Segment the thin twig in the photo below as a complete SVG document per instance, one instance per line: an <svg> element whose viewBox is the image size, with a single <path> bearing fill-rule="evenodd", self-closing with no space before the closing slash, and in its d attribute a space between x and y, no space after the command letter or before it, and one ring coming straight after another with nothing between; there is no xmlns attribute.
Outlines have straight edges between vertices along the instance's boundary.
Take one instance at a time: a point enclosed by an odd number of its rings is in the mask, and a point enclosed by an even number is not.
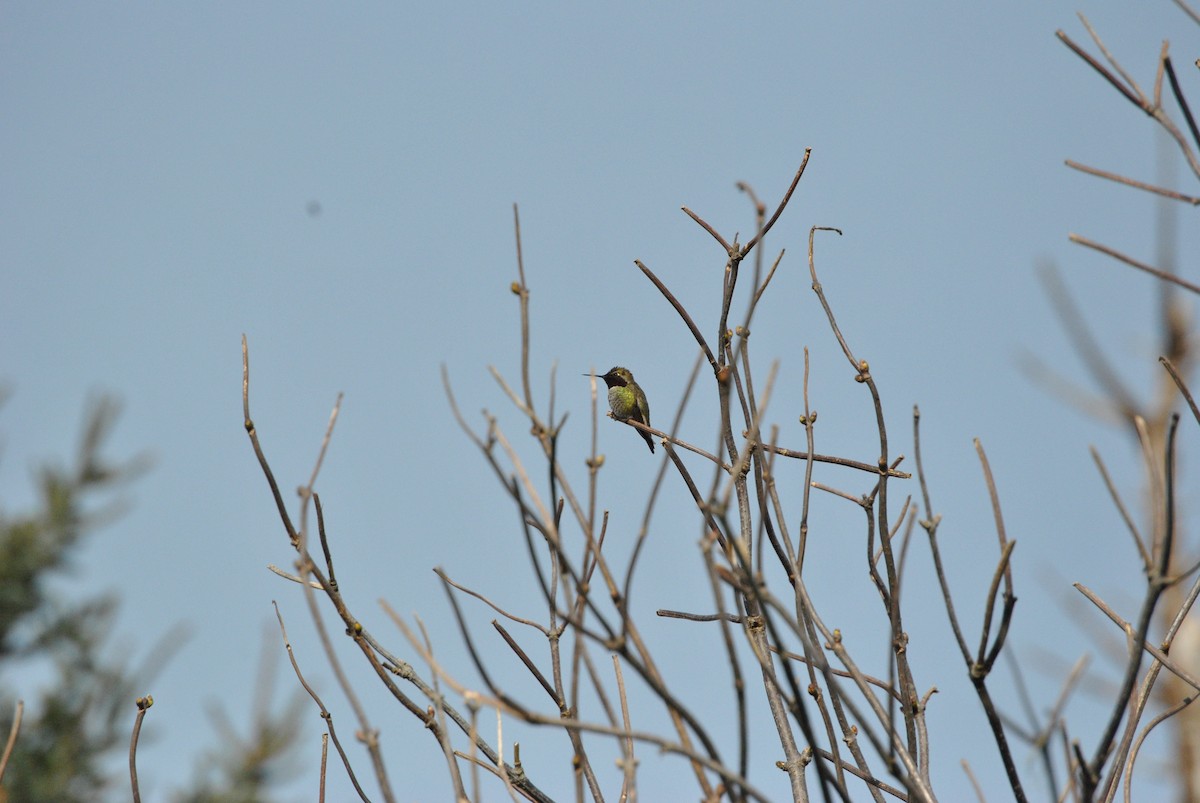
<svg viewBox="0 0 1200 803"><path fill-rule="evenodd" d="M1145 571L1149 571L1151 566L1151 556L1137 527L1121 498L1117 489L1098 451L1092 446L1090 451L1110 495L1117 507L1118 511L1130 532L1133 538Z"/></svg>
<svg viewBox="0 0 1200 803"><path fill-rule="evenodd" d="M1172 273L1159 269L1137 260L1112 248L1073 233L1068 236L1070 241L1087 247L1105 254L1165 281L1171 282L1192 292L1200 294L1200 285L1185 280Z"/></svg>
<svg viewBox="0 0 1200 803"><path fill-rule="evenodd" d="M382 599L380 605L405 638L423 660L429 665L434 676L439 679L465 698L471 712L471 719L469 723L443 699L441 704L445 712L470 739L474 748L478 748L496 769L497 774L503 779L511 795L514 784L518 785L519 791L527 797L540 803L550 803L550 798L541 793L527 778L514 778L510 776L510 767L504 762L502 738L496 740L502 749L494 749L480 736L476 723L476 713L482 705L496 709L499 731L502 712L516 712L497 698L491 698L468 688L451 676L439 663L429 650L427 644L417 637L399 615ZM437 696L434 688L421 685L409 665L401 661L377 644L371 644L388 662L394 673L417 685L429 700ZM426 727L435 727L430 723L426 722Z"/></svg>
<svg viewBox="0 0 1200 803"><path fill-rule="evenodd" d="M976 437L974 444L983 471L991 505L1000 549L1002 553L1008 548L1008 541L998 494L991 468L980 440ZM1013 590L1011 568L1006 566L1004 575L1006 594L1012 595Z"/></svg>
<svg viewBox="0 0 1200 803"><path fill-rule="evenodd" d="M620 799L623 803L631 799L636 799L636 763L633 739L627 735L622 742L623 781ZM622 716L622 727L627 732L632 731L627 695L622 671L619 656L613 654L612 658L614 673L617 684Z"/></svg>
<svg viewBox="0 0 1200 803"><path fill-rule="evenodd" d="M514 615L500 607L485 596L452 580L441 567L434 567L433 571L444 582L465 593L478 599L506 618L514 622L528 626L538 630L549 639L551 630L537 622Z"/></svg>
<svg viewBox="0 0 1200 803"><path fill-rule="evenodd" d="M323 590L323 586L318 582L314 580L306 581L296 575L286 571L273 564L268 564L266 568L277 575L294 583L303 584L307 583L312 588L318 590Z"/></svg>
<svg viewBox="0 0 1200 803"><path fill-rule="evenodd" d="M128 758L132 792L133 803L140 803L141 800L136 763L136 753L142 722L147 711L155 702L150 694L137 698L136 705L138 710L132 732Z"/></svg>
<svg viewBox="0 0 1200 803"><path fill-rule="evenodd" d="M653 507L667 478L668 466L667 461L662 461L656 474L654 483L644 510L636 541L628 563L621 592L622 604L628 610L634 575L648 537ZM691 450L691 446L680 441L677 436L693 393L697 386L704 360L702 352L698 351L672 420L668 440ZM716 455L704 455L721 465L724 470L729 470L727 464L721 463ZM595 491L594 480L591 490L591 503L594 507ZM593 399L593 426L595 426L595 403Z"/></svg>
<svg viewBox="0 0 1200 803"><path fill-rule="evenodd" d="M707 222L687 207L684 206L680 209L712 236L721 246L726 253L730 253L734 251L733 247Z"/></svg>
<svg viewBox="0 0 1200 803"><path fill-rule="evenodd" d="M1188 195L1170 189L1149 184L1114 173L1087 166L1069 159L1064 161L1068 167L1122 184L1193 205L1200 205L1200 197Z"/></svg>
<svg viewBox="0 0 1200 803"><path fill-rule="evenodd" d="M985 652L996 593L1002 578L1008 574L1010 557L1016 541L1007 541L999 514L999 504L985 456L976 440L997 519L998 536L1001 544L1001 555L991 583L985 609L985 617L978 655L973 659L958 622L937 544L936 533L941 517L929 511L930 503L920 459L919 434L919 410L914 406L914 435L918 475L921 479L924 502L929 518L921 522L928 534L944 602L970 678L982 705L1005 769L1012 792L1018 801L1026 800L1022 782L1011 753L1004 727L986 683L987 677L1004 643L1016 599L1011 592L1011 586L1006 588L1000 628L991 649Z"/></svg>
<svg viewBox="0 0 1200 803"><path fill-rule="evenodd" d="M838 465L877 475L881 472L879 467L865 462L839 457L812 453L763 443L760 445L767 451L788 458L821 462ZM888 476L899 479L910 479L912 474L888 467L887 472ZM748 436L748 432L742 432L743 436Z"/></svg>
<svg viewBox="0 0 1200 803"><path fill-rule="evenodd" d="M3 754L0 758L0 781L2 781L11 755L13 751L20 728L23 716L24 704L23 700L18 699L14 708L14 714L12 723Z"/></svg>
<svg viewBox="0 0 1200 803"><path fill-rule="evenodd" d="M328 732L340 757L351 782L362 801L368 801L367 796L359 783L349 759L337 736L332 716L315 690L307 683L298 664L277 603L272 601L287 655L295 673L302 687L318 706L321 719L325 722ZM322 759L321 788L324 789L325 748L323 743Z"/></svg>
<svg viewBox="0 0 1200 803"><path fill-rule="evenodd" d="M1132 781L1135 764L1144 741L1155 727L1178 713L1195 701L1196 695L1189 695L1155 717L1143 728L1131 747L1124 783L1124 798L1126 803L1130 803L1132 799L1131 794Z"/></svg>
<svg viewBox="0 0 1200 803"><path fill-rule="evenodd" d="M448 738L439 739L447 766L456 801L466 801L466 792L460 767L454 756L453 746ZM442 733L446 733L446 722L445 699L441 691L436 673L432 674L431 683L435 694L432 700L432 713L438 727ZM413 615L422 636L424 650L427 655L433 656L433 645L427 629L420 617Z"/></svg>
<svg viewBox="0 0 1200 803"><path fill-rule="evenodd" d="M1200 692L1200 678L1193 675L1186 669L1180 666L1157 646L1143 639L1140 645L1142 650L1150 654L1156 661L1186 684L1196 690ZM1118 615L1111 607L1092 591L1081 583L1075 583L1074 587L1091 602L1123 631L1133 647L1134 645L1134 629L1132 624Z"/></svg>
<svg viewBox="0 0 1200 803"><path fill-rule="evenodd" d="M1177 6L1195 22L1200 26L1200 13L1198 13L1193 9L1183 0L1173 0Z"/></svg>
<svg viewBox="0 0 1200 803"><path fill-rule="evenodd" d="M314 491L312 495L318 524L318 533L326 568L330 588L336 591L338 587L335 575L331 551L328 541L325 525L323 508L319 494Z"/></svg>
<svg viewBox="0 0 1200 803"><path fill-rule="evenodd" d="M1190 390L1175 366L1172 361L1165 357L1160 357L1159 360L1166 369L1184 397L1198 423L1200 423L1200 409L1194 399Z"/></svg>
<svg viewBox="0 0 1200 803"><path fill-rule="evenodd" d="M962 759L960 763L971 784L977 799L981 803L986 803L986 798L981 787L970 766L966 759Z"/></svg>
<svg viewBox="0 0 1200 803"><path fill-rule="evenodd" d="M521 337L521 358L523 386L525 397L525 405L532 417L534 406L530 383L529 360L529 299L530 295L524 271L522 244L518 204L514 202L513 207L514 233L519 281L513 284L513 292L519 296L520 302Z"/></svg>
<svg viewBox="0 0 1200 803"><path fill-rule="evenodd" d="M978 673L989 673L992 666L1003 645L1011 617L1012 605L1015 599L1009 590L1005 592L1001 623L996 639L991 648L985 651L990 634L991 621L995 607L995 599L1002 577L1006 577L1011 571L1011 556L1016 541L1006 541L1002 550L985 603L984 622L981 631L981 638L979 651L974 669Z"/></svg>
<svg viewBox="0 0 1200 803"><path fill-rule="evenodd" d="M810 147L805 149L804 157L791 183L772 216L760 230L742 249L742 256L747 255L762 239L771 229L789 202L805 171L812 149Z"/></svg>
<svg viewBox="0 0 1200 803"><path fill-rule="evenodd" d="M246 335L242 335L243 379L243 401L244 427L250 439L253 449L267 480L280 517L291 542L294 547L299 543L299 537L293 525L280 491L259 442L256 428L250 415L248 396L249 388L248 344Z"/></svg>
<svg viewBox="0 0 1200 803"><path fill-rule="evenodd" d="M655 734L634 730L553 715L545 715L534 711L513 707L505 700L498 697L490 697L479 692L473 692L475 698L483 704L520 717L530 724L569 728L621 738L628 738L657 746L663 752L677 754L696 764L713 771L732 785L742 787L745 793L756 800L767 801L767 797L742 777L723 764L718 757L707 756L684 744L670 742ZM440 667L435 667L436 673L463 694L467 690ZM411 644L420 652L424 650L407 634ZM539 795L538 800L549 801L546 797ZM492 756L493 760L499 762L498 757ZM695 727L694 720L688 725Z"/></svg>
<svg viewBox="0 0 1200 803"><path fill-rule="evenodd" d="M903 790L890 785L883 781L865 772L849 762L838 760L835 755L821 748L815 748L814 752L823 759L836 763L839 769L843 769L866 783L870 788L879 790L887 793L900 801L909 801L909 797Z"/></svg>
<svg viewBox="0 0 1200 803"><path fill-rule="evenodd" d="M635 264L645 274L664 296L680 316L691 332L704 353L715 373L719 367L716 359L703 336L691 317L681 304L654 273L639 260L635 260Z"/></svg>
<svg viewBox="0 0 1200 803"><path fill-rule="evenodd" d="M1062 29L1056 31L1056 36L1069 48L1101 75L1130 102L1139 108L1142 108L1142 103L1129 88L1125 86L1110 72L1093 57L1085 51L1068 36Z"/></svg>
<svg viewBox="0 0 1200 803"><path fill-rule="evenodd" d="M1164 55L1162 59L1162 64L1164 68L1174 96L1184 117L1195 144L1200 148L1200 131L1194 118L1189 105L1180 87L1170 57L1165 55L1166 43L1164 41Z"/></svg>
<svg viewBox="0 0 1200 803"><path fill-rule="evenodd" d="M1075 350L1095 381L1103 390L1107 397L1106 407L1114 407L1119 415L1127 418L1135 414L1138 404L1135 397L1122 381L1108 359L1107 353L1089 328L1085 319L1068 290L1058 270L1051 264L1046 264L1039 272L1039 277Z"/></svg>
<svg viewBox="0 0 1200 803"><path fill-rule="evenodd" d="M321 754L319 768L319 786L318 803L324 803L325 799L327 768L329 733L321 733Z"/></svg>
<svg viewBox="0 0 1200 803"><path fill-rule="evenodd" d="M1093 40L1112 66L1124 78L1124 83L1074 42L1061 30L1055 32L1059 39L1101 75L1129 101L1158 122L1176 142L1193 172L1200 177L1200 161L1180 130L1166 113L1161 103L1161 81L1163 73L1169 65L1165 41L1159 58L1154 99L1148 98L1132 78L1124 70L1112 55L1084 16L1080 14L1080 18ZM1179 92L1180 105L1186 116L1190 117L1190 111Z"/></svg>
<svg viewBox="0 0 1200 803"><path fill-rule="evenodd" d="M543 688L562 714L566 714L568 709L564 700L525 651L499 622L493 619L491 623L511 650L515 653L533 677Z"/></svg>
<svg viewBox="0 0 1200 803"><path fill-rule="evenodd" d="M659 609L654 613L659 617L699 622L723 621L737 624L741 624L745 621L745 617L735 614L724 613L710 614L701 614L665 609Z"/></svg>
<svg viewBox="0 0 1200 803"><path fill-rule="evenodd" d="M325 432L306 488L308 495L312 493L318 476L329 446L334 428L338 418L344 394L338 393L334 406L331 412L327 427Z"/></svg>
<svg viewBox="0 0 1200 803"><path fill-rule="evenodd" d="M913 415L914 449L917 472L927 518L919 522L927 532L936 572L944 603L952 629L964 661L969 665L971 661L971 654L956 614L952 596L946 577L936 536L942 516L933 512L925 473L921 457L920 440L920 412L918 407L914 404Z"/></svg>
<svg viewBox="0 0 1200 803"><path fill-rule="evenodd" d="M1143 652L1142 645L1148 633L1158 601L1166 587L1165 579L1169 565L1173 535L1173 484L1171 471L1173 467L1173 443L1179 415L1175 415L1167 440L1167 453L1165 460L1168 473L1165 506L1166 521L1161 542L1155 545L1154 566L1147 578L1147 587L1135 627L1127 631L1129 642L1128 657L1120 689L1114 699L1113 710L1094 750L1091 760L1080 769L1084 799L1090 799L1099 784L1102 770L1110 757L1116 732L1128 709L1130 695L1133 691L1142 662Z"/></svg>
<svg viewBox="0 0 1200 803"><path fill-rule="evenodd" d="M1137 95L1141 100L1142 107L1149 106L1145 94L1131 76L1121 66L1107 48L1082 12L1076 14L1093 40L1111 66L1119 73L1126 83Z"/></svg>

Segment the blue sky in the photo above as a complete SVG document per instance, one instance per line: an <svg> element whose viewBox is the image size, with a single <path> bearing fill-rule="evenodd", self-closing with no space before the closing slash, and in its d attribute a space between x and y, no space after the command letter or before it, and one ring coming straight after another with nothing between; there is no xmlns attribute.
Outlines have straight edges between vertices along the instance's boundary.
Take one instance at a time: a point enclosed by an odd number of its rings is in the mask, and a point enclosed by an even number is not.
<svg viewBox="0 0 1200 803"><path fill-rule="evenodd" d="M0 483L10 510L29 503L29 468L74 449L88 394L110 391L125 403L110 454L152 453L156 468L128 491L130 513L92 539L64 590L121 592L121 648L137 655L181 622L193 635L157 681L139 766L153 797L189 782L193 755L217 739L204 711L217 704L245 725L271 600L279 599L303 665L334 702L345 733L353 726L323 666L298 592L263 568L293 561L241 425L240 335L250 338L253 417L283 488L306 480L335 396L347 395L321 481L342 587L373 631L408 652L375 603L422 615L442 656L475 686L432 566L538 615L512 508L446 408L438 373L444 363L468 417L487 407L518 442L528 430L486 372L492 364L515 383L519 367L511 204L520 203L532 311L534 388L545 406L550 366L558 364L557 408L572 413L560 447L581 488L590 433L586 371L628 364L662 417L675 408L695 353L690 335L632 263L645 261L711 331L718 311L723 253L679 208L692 208L727 236L754 228L741 180L774 205L810 146L808 172L765 248L788 253L755 322L754 354L761 381L776 358L783 378L772 408L784 440L797 445L803 347L810 348L819 450L873 460L872 408L850 376L810 289L804 257L810 225L843 229L818 241L818 268L844 333L880 382L896 451L911 455L911 405L921 404L924 452L948 561L961 575L961 610L975 624L994 549L990 512L970 439L987 447L1017 550L1019 610L1011 643L1025 657L1052 650L1066 666L1095 644L1073 631L1070 582L1079 580L1132 606L1133 554L1087 455L1096 443L1132 497L1139 487L1129 442L1050 397L1019 370L1018 355L1032 351L1071 380L1086 382L1037 281L1036 265L1054 261L1134 387L1156 382L1152 281L1066 242L1072 230L1152 261L1154 204L1150 197L1065 169L1066 158L1154 181L1155 129L1053 37L1058 27L1085 41L1074 4L1025 2L994 7L924 4L593 4L204 4L8 4L0 12L0 249L9 279L0 297L1 377L14 393L0 413L4 444ZM927 547L913 544L912 611L919 687L939 686L931 710L936 785L947 801L967 795L961 757L992 787L1002 779L929 579ZM674 477L659 504L640 601L668 668L699 701L710 692L684 655L711 632L654 621L653 609L706 605L694 514ZM1163 37L1188 81L1200 34L1172 4L1082 4L1108 46L1148 88ZM878 626L878 602L858 563L861 522L843 503L820 499L817 554L829 553L814 589L847 634ZM612 510L610 544L631 541L658 464L630 433L601 421L602 506ZM373 687L369 696L401 800L439 799L446 789L432 739ZM318 717L307 717L309 749L290 799L311 799ZM685 439L712 444L712 408L706 398L684 419ZM753 779L782 795L766 730ZM645 798L679 766L645 751ZM1052 702L1063 667L1049 664L1031 677L1042 704ZM559 758L563 741L526 733L527 744ZM1196 253L1197 227L1180 226L1181 253ZM860 478L831 472L825 480L861 494ZM1083 699L1074 721L1083 729L1099 714ZM516 670L505 676L532 701L536 692ZM491 613L470 606L481 638ZM349 794L335 771L333 800ZM281 669L279 698L295 685Z"/></svg>

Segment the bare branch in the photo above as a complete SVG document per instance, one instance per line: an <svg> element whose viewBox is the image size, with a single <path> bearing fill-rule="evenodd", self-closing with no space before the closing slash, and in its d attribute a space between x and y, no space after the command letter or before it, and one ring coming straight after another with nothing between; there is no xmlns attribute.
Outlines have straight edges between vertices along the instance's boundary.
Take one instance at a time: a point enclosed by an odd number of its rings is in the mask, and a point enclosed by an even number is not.
<svg viewBox="0 0 1200 803"><path fill-rule="evenodd" d="M691 332L707 358L715 373L719 367L716 359L700 331L687 312L681 304L654 273L639 260L634 262L659 290L674 308Z"/></svg>
<svg viewBox="0 0 1200 803"><path fill-rule="evenodd" d="M349 758L337 736L334 726L332 714L327 709L319 696L307 682L302 673L294 654L278 604L272 601L279 625L282 639L292 667L302 687L318 706L320 716L325 722L328 732L328 736L332 738L335 748L342 760L345 769L350 780L361 800L365 801L369 800L360 785L351 765ZM323 750L322 767L322 788L324 784L324 752Z"/></svg>
<svg viewBox="0 0 1200 803"><path fill-rule="evenodd" d="M1087 166L1069 159L1064 161L1068 167L1138 189L1157 194L1162 196L1194 205L1200 205L1200 197L1187 195L1176 191L1142 182L1110 172Z"/></svg>
<svg viewBox="0 0 1200 803"><path fill-rule="evenodd" d="M771 217L761 229L742 249L742 256L747 255L762 239L771 229L786 207L805 171L812 149L810 147L805 149L804 157L789 187Z"/></svg>
<svg viewBox="0 0 1200 803"><path fill-rule="evenodd" d="M1165 357L1160 357L1159 360L1164 366L1186 400L1198 423L1200 423L1200 410L1189 389L1178 370L1170 360Z"/></svg>
<svg viewBox="0 0 1200 803"><path fill-rule="evenodd" d="M15 705L13 718L10 730L2 756L0 756L0 781L2 781L11 755L13 751L20 729L21 723L23 718L24 704L23 700L18 699Z"/></svg>
<svg viewBox="0 0 1200 803"><path fill-rule="evenodd" d="M141 799L136 764L136 754L142 722L147 711L155 703L151 694L137 698L136 703L138 711L132 731L128 759L131 780L132 798L135 803L140 803Z"/></svg>
<svg viewBox="0 0 1200 803"><path fill-rule="evenodd" d="M1112 248L1073 233L1068 236L1070 241L1087 247L1105 254L1165 281L1173 283L1194 293L1200 294L1200 286L1183 279L1168 271L1164 271L1137 260Z"/></svg>

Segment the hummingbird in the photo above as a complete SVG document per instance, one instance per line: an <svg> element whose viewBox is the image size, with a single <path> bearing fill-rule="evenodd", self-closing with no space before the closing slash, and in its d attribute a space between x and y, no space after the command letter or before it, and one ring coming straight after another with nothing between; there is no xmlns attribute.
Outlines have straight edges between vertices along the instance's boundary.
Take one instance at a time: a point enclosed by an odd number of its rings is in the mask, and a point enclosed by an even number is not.
<svg viewBox="0 0 1200 803"><path fill-rule="evenodd" d="M649 408L647 398L629 370L623 367L615 367L599 378L604 380L608 388L608 400L612 416L619 421L633 420L650 427ZM649 433L639 429L638 433L646 442L653 454L654 444Z"/></svg>

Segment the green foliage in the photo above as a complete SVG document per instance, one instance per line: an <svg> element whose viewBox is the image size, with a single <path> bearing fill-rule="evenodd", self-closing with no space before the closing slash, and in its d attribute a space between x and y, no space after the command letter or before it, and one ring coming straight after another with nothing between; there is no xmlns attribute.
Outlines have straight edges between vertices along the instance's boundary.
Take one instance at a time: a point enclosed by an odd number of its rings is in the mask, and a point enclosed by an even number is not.
<svg viewBox="0 0 1200 803"><path fill-rule="evenodd" d="M110 464L99 454L117 416L118 406L111 399L99 398L88 411L79 455L73 468L44 467L37 473L38 501L34 511L16 516L0 510L0 670L32 666L52 678L29 706L5 774L2 794L10 800L91 801L110 784L102 765L107 755L122 741L134 683L126 667L110 662L100 653L109 636L117 599L108 594L69 604L49 592L48 579L70 567L72 555L84 537L114 513L113 503L97 509L89 507L99 494L124 484L142 471L145 461L138 458L124 465ZM0 685L0 726L7 735L18 695L4 683Z"/></svg>
<svg viewBox="0 0 1200 803"><path fill-rule="evenodd" d="M27 703L17 740L0 783L0 801L53 801L57 803L129 798L129 782L124 759L135 714L134 701L147 677L110 657L109 643L118 598L112 593L68 602L51 588L49 580L70 570L75 553L85 538L123 509L115 492L145 470L146 460L139 457L118 466L100 454L120 410L111 398L99 398L88 409L79 452L73 467L44 466L36 474L38 497L32 511L12 515L0 505L0 747L10 730L18 697ZM261 705L247 740L222 732L221 746L203 761L193 790L176 799L198 803L245 803L266 800L268 787L280 774L277 769L300 733L299 698L282 715L274 717ZM39 691L13 687L15 669L44 679Z"/></svg>

